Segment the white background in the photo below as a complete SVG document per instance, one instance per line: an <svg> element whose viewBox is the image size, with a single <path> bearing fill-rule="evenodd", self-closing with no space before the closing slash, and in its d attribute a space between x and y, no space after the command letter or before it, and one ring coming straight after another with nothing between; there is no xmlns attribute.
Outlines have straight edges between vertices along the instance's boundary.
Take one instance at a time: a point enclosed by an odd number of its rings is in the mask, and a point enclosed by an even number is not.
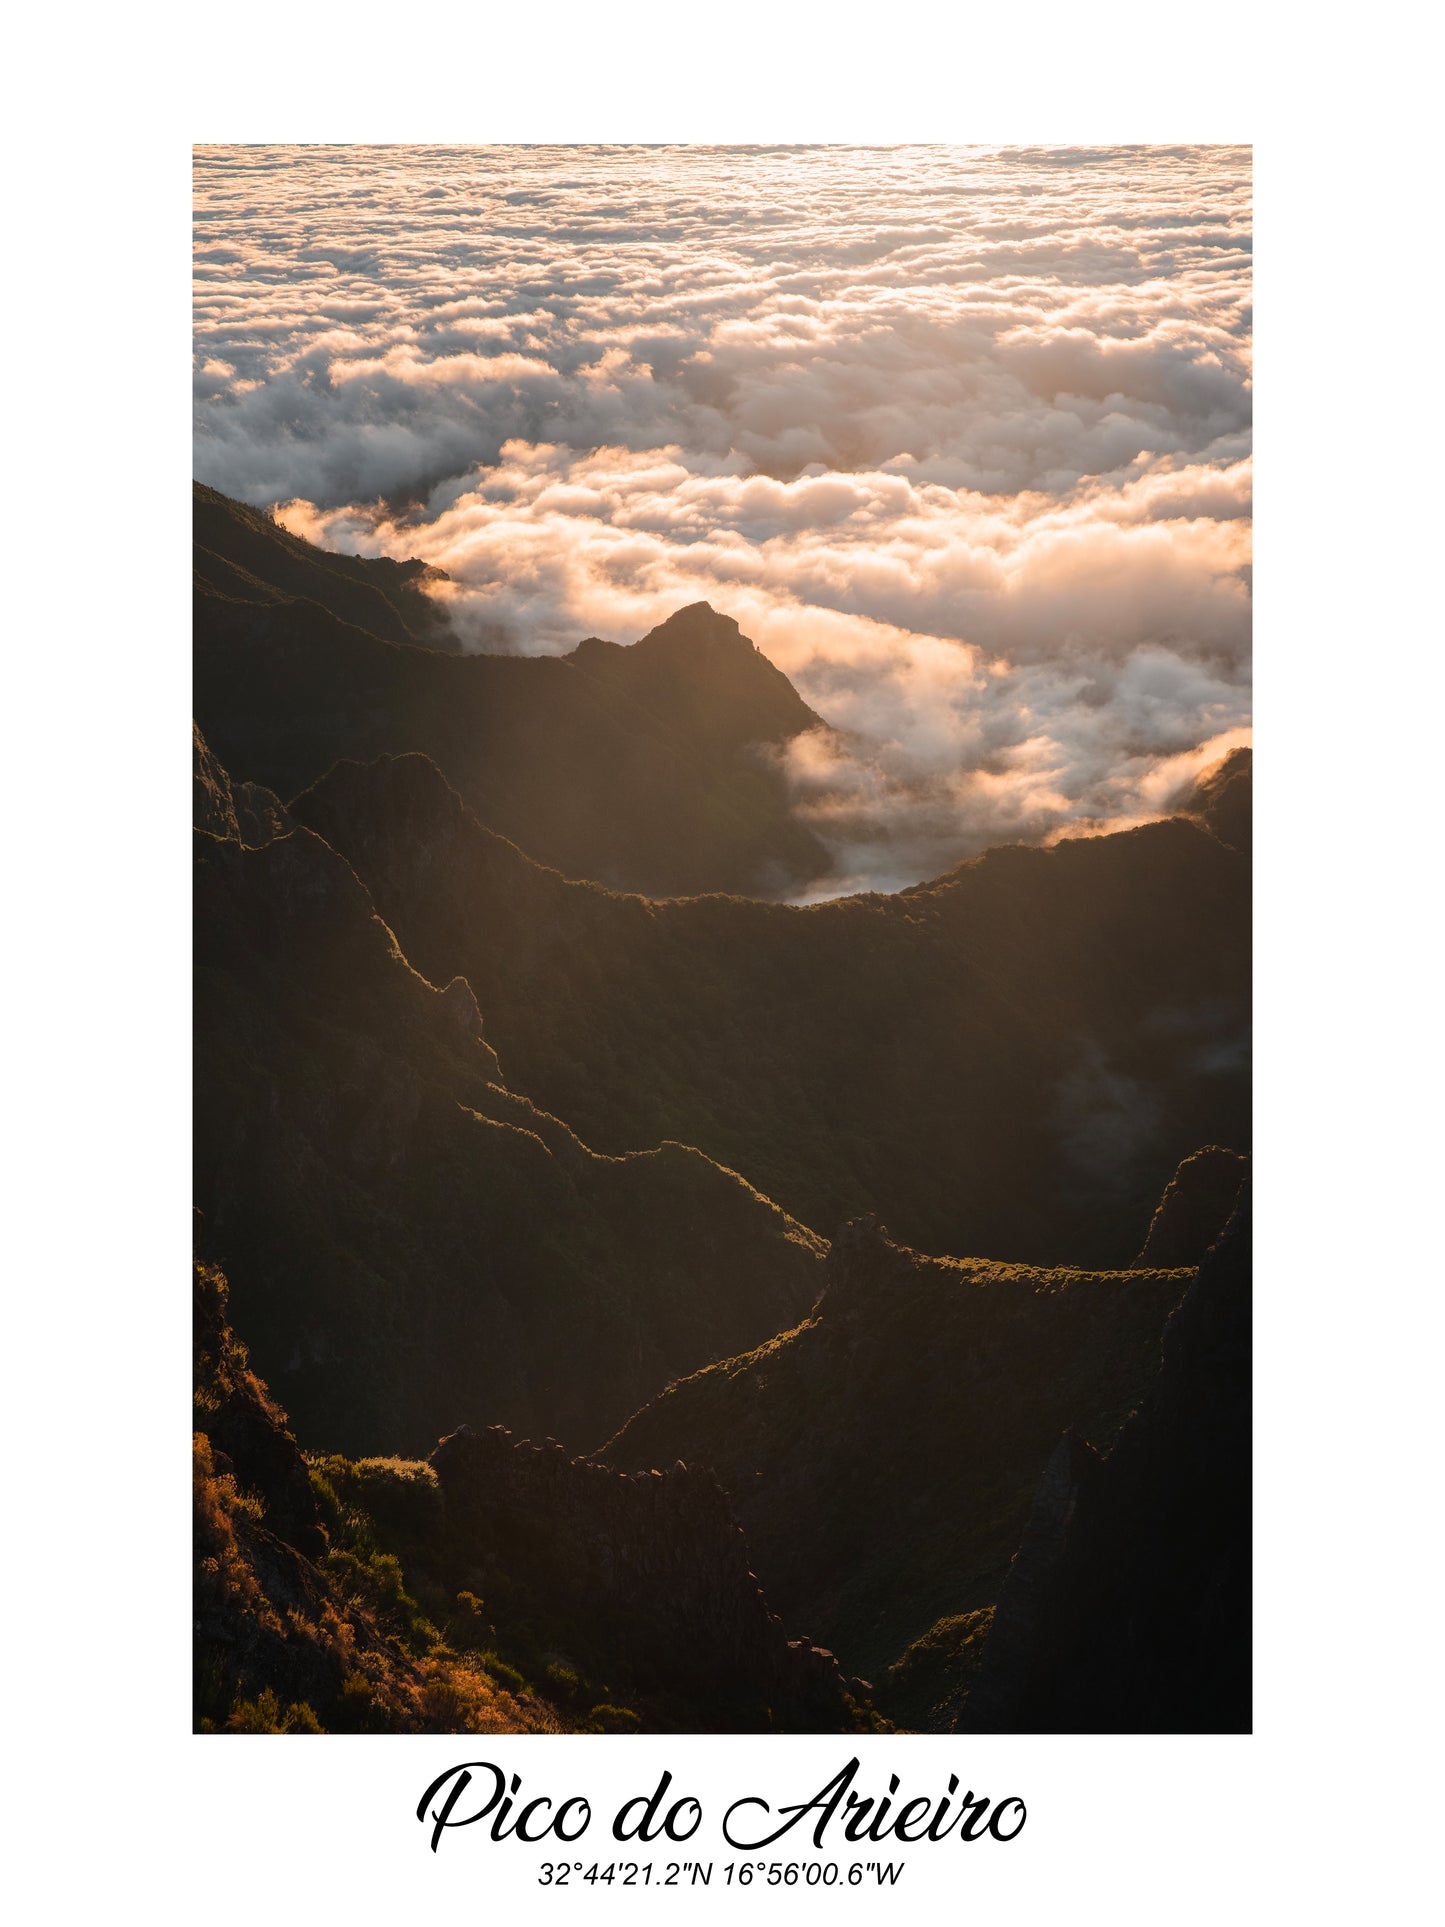
<svg viewBox="0 0 1445 1927"><path fill-rule="evenodd" d="M10 1034L6 1229L7 1617L12 1856L3 1877L27 1920L412 1921L694 1918L786 1907L791 1917L1179 1922L1422 1918L1438 1703L1435 1454L1439 1257L1438 923L1438 293L1423 9L1302 7L740 5L695 9L632 6L231 8L195 17L154 7L33 13L12 33L7 338L5 780ZM1254 140L1259 194L1259 1116L1257 1721L1253 1738L945 1739L194 1739L189 1731L188 1504L189 143L230 140ZM603 1858L609 1812L668 1766L708 1816L682 1857L728 1860L716 1821L742 1793L804 1799L858 1750L867 1786L1021 1794L1030 1818L1015 1842L914 1846L891 1899L795 1889L634 1894L534 1886L543 1851L456 1831L433 1857L413 1809L428 1780L458 1758L498 1759L533 1791L589 1794L598 1814L573 1858Z"/></svg>

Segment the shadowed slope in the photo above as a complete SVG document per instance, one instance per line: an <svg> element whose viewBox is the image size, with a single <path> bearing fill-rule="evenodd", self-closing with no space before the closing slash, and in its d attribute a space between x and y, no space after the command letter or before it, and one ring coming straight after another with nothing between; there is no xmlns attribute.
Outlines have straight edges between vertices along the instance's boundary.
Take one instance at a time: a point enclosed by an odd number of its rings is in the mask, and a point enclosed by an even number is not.
<svg viewBox="0 0 1445 1927"><path fill-rule="evenodd" d="M405 1594L394 1560L359 1558L327 1533L305 1461L280 1410L253 1371L230 1326L226 1280L214 1265L197 1264L194 1282L194 1712L197 1728L251 1731L512 1731L557 1728L553 1709L530 1697L514 1697L481 1667L430 1653L412 1629L416 1605ZM353 1508L347 1533L359 1548L372 1524Z"/></svg>
<svg viewBox="0 0 1445 1927"><path fill-rule="evenodd" d="M787 681L726 618L700 603L680 612L630 650L592 639L568 657L460 656L409 646L421 622L413 604L427 605L415 570L398 589L399 564L330 556L277 530L270 539L257 512L198 490L197 542L224 546L271 579L214 566L211 547L197 554L194 685L196 717L221 762L234 774L291 796L342 758L422 750L433 758L485 823L564 872L663 895L709 888L789 895L829 869L826 849L791 814L786 782L768 755L770 747L820 723Z"/></svg>
<svg viewBox="0 0 1445 1927"><path fill-rule="evenodd" d="M596 1157L562 1124L507 1089L464 980L438 991L411 969L350 869L318 836L301 828L257 850L198 833L196 882L197 1198L259 1364L313 1444L352 1451L420 1449L455 1422L505 1420L584 1443L608 1430L669 1377L762 1338L800 1315L816 1296L820 1243L734 1175L678 1143L623 1158Z"/></svg>
<svg viewBox="0 0 1445 1927"><path fill-rule="evenodd" d="M1110 1452L1100 1457L1098 1436L1064 1438L1052 1457L998 1606L959 1725L969 1731L1242 1732L1251 1724L1251 1235L1248 1191L1165 1329L1160 1369Z"/></svg>
<svg viewBox="0 0 1445 1927"><path fill-rule="evenodd" d="M1252 749L1240 746L1203 774L1180 807L1199 816L1224 843L1238 851L1249 852L1252 842Z"/></svg>
<svg viewBox="0 0 1445 1927"><path fill-rule="evenodd" d="M1135 1262L1139 1267L1197 1266L1227 1223L1249 1172L1249 1160L1219 1146L1207 1146L1181 1162L1152 1219L1142 1251Z"/></svg>
<svg viewBox="0 0 1445 1927"><path fill-rule="evenodd" d="M649 1729L748 1731L845 1731L860 1724L832 1655L804 1640L790 1640L750 1571L748 1546L720 1486L708 1472L678 1464L630 1478L566 1455L559 1447L532 1445L496 1428L479 1434L464 1430L441 1441L430 1457L442 1494L445 1518L433 1542L438 1566L530 1624L538 1647L560 1644L591 1670L602 1664L652 1701Z"/></svg>
<svg viewBox="0 0 1445 1927"><path fill-rule="evenodd" d="M422 563L343 556L325 551L284 529L267 513L236 501L201 483L193 486L194 574L197 588L209 594L258 603L310 602L373 636L389 642L452 650L457 644L442 614L421 585L440 578L440 572Z"/></svg>
<svg viewBox="0 0 1445 1927"><path fill-rule="evenodd" d="M602 1451L608 1462L624 1469L683 1461L714 1468L742 1518L764 1588L779 1611L833 1646L845 1668L873 1679L891 1716L880 1671L942 1618L991 1606L1023 1529L1041 1471L1066 1426L1106 1436L1122 1422L1157 1366L1160 1330L1189 1280L1181 1273L1083 1273L921 1258L865 1223L842 1233L828 1262L826 1291L812 1319L752 1353L715 1365L676 1385L639 1412Z"/></svg>
<svg viewBox="0 0 1445 1927"><path fill-rule="evenodd" d="M870 1721L855 1705L831 1655L787 1634L758 1589L742 1534L715 1479L680 1467L632 1480L497 1430L453 1433L425 1460L304 1456L230 1326L226 1279L212 1264L195 1270L195 1719L202 1729L309 1732L586 1730L850 1730Z"/></svg>
<svg viewBox="0 0 1445 1927"><path fill-rule="evenodd" d="M436 980L466 975L516 1081L600 1148L617 1153L673 1137L698 1145L815 1226L874 1207L921 1249L995 1252L1042 1262L1127 1263L1168 1177L1201 1142L1248 1143L1249 872L1246 860L1185 819L1042 850L1007 846L898 897L865 896L800 908L716 896L658 903L564 881L488 831L423 757L340 765L290 806L349 859L416 965Z"/></svg>

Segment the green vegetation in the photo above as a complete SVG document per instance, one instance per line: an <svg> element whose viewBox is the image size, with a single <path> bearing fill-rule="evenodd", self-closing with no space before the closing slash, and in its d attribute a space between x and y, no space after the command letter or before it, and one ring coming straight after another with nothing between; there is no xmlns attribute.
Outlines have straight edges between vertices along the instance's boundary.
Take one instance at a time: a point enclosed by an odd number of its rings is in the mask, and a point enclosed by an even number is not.
<svg viewBox="0 0 1445 1927"><path fill-rule="evenodd" d="M334 1455L305 1464L277 1408L230 1331L227 1283L214 1266L196 1267L194 1499L197 1730L258 1733L553 1730L563 1723L557 1710L513 1667L453 1646L435 1622L450 1604L465 1622L480 1615L480 1600L452 1601L421 1566L414 1588L407 1571L441 1523L439 1497L430 1467L396 1460L350 1462Z"/></svg>
<svg viewBox="0 0 1445 1927"><path fill-rule="evenodd" d="M630 1709L603 1703L591 1708L590 1722L598 1732L635 1732L640 1730L641 1723L637 1714Z"/></svg>
<svg viewBox="0 0 1445 1927"><path fill-rule="evenodd" d="M253 1733L320 1733L324 1731L312 1709L304 1703L293 1702L282 1709L273 1690L267 1686L254 1701L239 1700L226 1720L226 1731Z"/></svg>
<svg viewBox="0 0 1445 1927"><path fill-rule="evenodd" d="M887 1670L879 1687L879 1699L901 1728L944 1731L955 1723L978 1669L995 1610L991 1607L944 1617L905 1650Z"/></svg>
<svg viewBox="0 0 1445 1927"><path fill-rule="evenodd" d="M449 1487L432 1462L326 1453L303 1459L281 1413L230 1332L227 1283L212 1265L196 1266L196 1408L227 1449L199 1428L194 1440L196 1729L209 1732L600 1731L730 1730L772 1720L820 1719L828 1731L867 1721L843 1693L835 1670L789 1648L763 1602L716 1484L688 1480L662 1497L656 1479L633 1482L500 1435L454 1437ZM489 1468L479 1486L465 1468L479 1452Z"/></svg>

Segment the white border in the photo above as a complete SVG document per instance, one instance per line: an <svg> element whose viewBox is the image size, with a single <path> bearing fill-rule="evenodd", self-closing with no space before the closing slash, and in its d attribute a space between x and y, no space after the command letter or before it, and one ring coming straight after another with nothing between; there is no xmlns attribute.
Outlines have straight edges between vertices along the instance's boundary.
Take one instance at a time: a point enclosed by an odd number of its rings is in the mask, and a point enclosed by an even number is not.
<svg viewBox="0 0 1445 1927"><path fill-rule="evenodd" d="M1428 1062L1439 862L1429 844L1438 595L1423 576L1436 521L1432 223L1422 208L1429 66L1401 8L1015 9L741 4L692 17L673 4L417 14L365 1L341 12L75 10L21 30L28 109L11 129L11 247L24 261L6 321L15 435L5 478L11 610L6 796L12 858L10 1341L10 1660L25 1748L12 1810L46 1919L350 1919L623 1912L621 1896L549 1897L528 1883L534 1856L458 1834L433 1859L411 1811L426 1780L483 1741L209 1742L189 1737L185 1467L189 898L186 879L189 143L225 139L1256 140L1260 207L1260 1157L1258 1714L1252 1740L862 1740L865 1761L925 1782L950 1771L1029 1801L1029 1826L1008 1848L913 1851L897 1900L914 1916L1081 1920L1420 1917L1432 1608L1425 1421L1432 1407L1439 1229L1426 1225L1439 1071ZM571 1738L494 1741L532 1779L624 1792L665 1763L708 1805L770 1782L794 1797L848 1756L848 1741ZM854 1899L752 1887L747 1904L856 1915Z"/></svg>

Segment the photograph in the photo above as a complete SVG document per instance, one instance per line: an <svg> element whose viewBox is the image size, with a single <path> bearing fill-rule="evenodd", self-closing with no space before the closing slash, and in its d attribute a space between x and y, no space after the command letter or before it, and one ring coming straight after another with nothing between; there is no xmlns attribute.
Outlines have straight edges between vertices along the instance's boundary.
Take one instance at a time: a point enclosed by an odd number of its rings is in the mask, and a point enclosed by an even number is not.
<svg viewBox="0 0 1445 1927"><path fill-rule="evenodd" d="M193 1371L192 1733L211 1736L462 1735L456 1760L501 1759L492 1736L838 1735L836 1766L886 1736L1249 1735L1254 1729L1252 1148L1252 149L1228 144L250 144L192 148Z"/></svg>

